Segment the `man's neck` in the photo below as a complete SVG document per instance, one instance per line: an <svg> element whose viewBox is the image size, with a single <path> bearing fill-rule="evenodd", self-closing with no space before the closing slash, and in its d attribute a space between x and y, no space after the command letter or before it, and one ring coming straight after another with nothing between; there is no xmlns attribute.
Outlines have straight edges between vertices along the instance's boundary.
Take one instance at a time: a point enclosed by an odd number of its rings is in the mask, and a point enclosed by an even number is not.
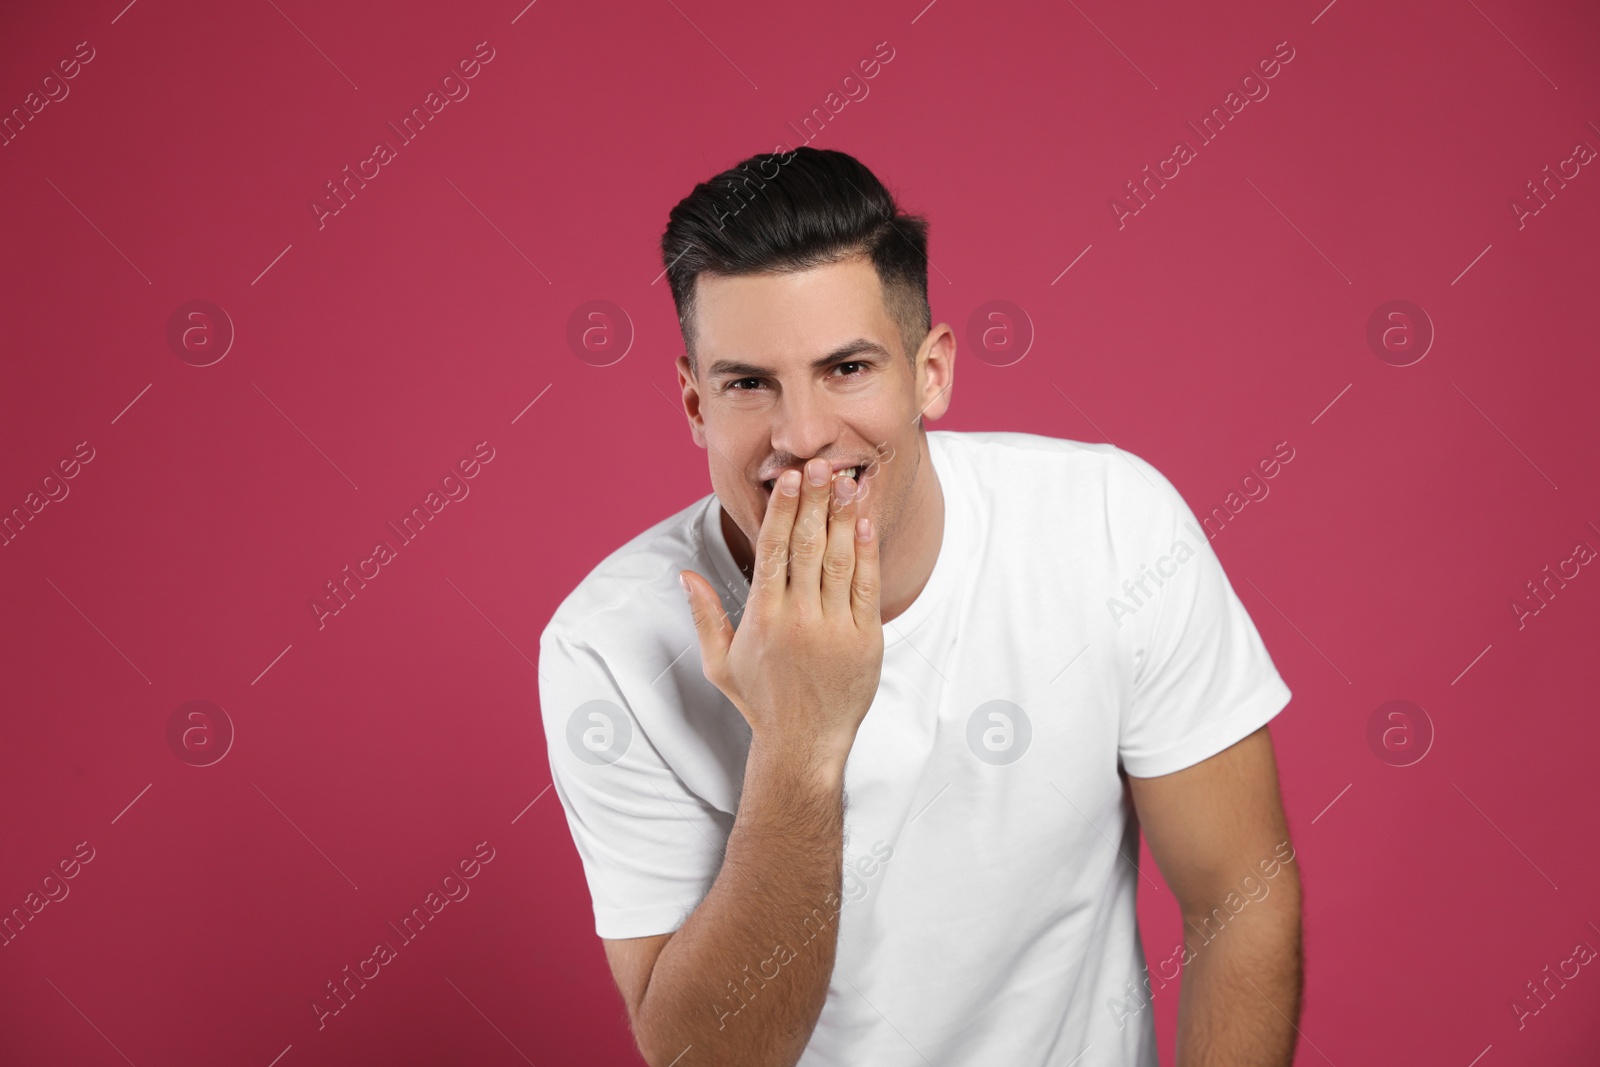
<svg viewBox="0 0 1600 1067"><path fill-rule="evenodd" d="M906 612L926 586L942 547L945 522L944 493L928 452L926 434L920 435L918 467L909 496L891 531L891 542L881 541L884 532L880 527L873 531L880 539L880 617L886 623ZM735 561L749 581L753 569L753 552L743 533L728 515L719 508L724 539Z"/></svg>

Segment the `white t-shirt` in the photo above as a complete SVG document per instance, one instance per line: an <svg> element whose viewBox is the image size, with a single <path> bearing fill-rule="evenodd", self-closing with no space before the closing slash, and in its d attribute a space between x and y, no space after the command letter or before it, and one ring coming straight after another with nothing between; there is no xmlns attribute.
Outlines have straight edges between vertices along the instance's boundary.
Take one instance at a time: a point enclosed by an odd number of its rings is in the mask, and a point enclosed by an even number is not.
<svg viewBox="0 0 1600 1067"><path fill-rule="evenodd" d="M881 683L845 766L845 879L840 902L815 914L839 919L836 961L820 1018L799 1066L1157 1067L1153 1012L1142 1008L1144 959L1136 918L1140 832L1122 769L1140 778L1174 773L1222 750L1274 718L1291 696L1183 497L1149 462L1112 446L1013 432L928 431L928 448L946 500L943 541L928 583L905 613L885 623ZM553 780L586 874L599 936L622 939L676 931L713 885L738 806L750 731L739 711L702 675L696 631L676 571L693 568L718 588L735 625L749 587L726 546L714 493L642 533L602 561L562 603L541 637L540 696ZM788 950L751 963L724 992L724 1023L817 932L815 924L773 938Z"/></svg>

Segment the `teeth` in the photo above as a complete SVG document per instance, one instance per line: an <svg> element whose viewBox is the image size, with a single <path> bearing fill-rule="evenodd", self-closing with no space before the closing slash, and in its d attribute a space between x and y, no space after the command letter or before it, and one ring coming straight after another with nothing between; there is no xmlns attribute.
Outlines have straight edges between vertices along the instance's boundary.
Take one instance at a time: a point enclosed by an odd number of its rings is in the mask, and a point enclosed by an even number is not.
<svg viewBox="0 0 1600 1067"><path fill-rule="evenodd" d="M859 465L834 472L833 477L847 476L852 478L859 479L862 469ZM776 479L768 479L762 483L764 488L770 492L775 486Z"/></svg>

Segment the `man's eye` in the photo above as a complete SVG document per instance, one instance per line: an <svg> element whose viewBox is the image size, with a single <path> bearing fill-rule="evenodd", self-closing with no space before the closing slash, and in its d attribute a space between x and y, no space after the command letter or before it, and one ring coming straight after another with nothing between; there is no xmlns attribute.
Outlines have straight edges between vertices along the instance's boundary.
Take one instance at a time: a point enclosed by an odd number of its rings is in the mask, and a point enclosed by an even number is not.
<svg viewBox="0 0 1600 1067"><path fill-rule="evenodd" d="M748 377L729 381L726 387L727 391L753 391L761 386L763 379L755 377ZM842 376L860 376L870 365L863 361L847 361L835 365L833 370L839 370L843 368L857 368L857 370ZM744 383L756 383L750 388L746 388Z"/></svg>

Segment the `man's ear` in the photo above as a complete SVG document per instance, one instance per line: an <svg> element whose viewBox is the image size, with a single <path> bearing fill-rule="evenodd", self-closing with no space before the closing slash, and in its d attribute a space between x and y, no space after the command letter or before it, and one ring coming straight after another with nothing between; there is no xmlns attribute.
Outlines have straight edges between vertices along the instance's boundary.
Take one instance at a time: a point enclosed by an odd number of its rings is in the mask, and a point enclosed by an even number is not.
<svg viewBox="0 0 1600 1067"><path fill-rule="evenodd" d="M948 409L952 400L956 346L955 335L947 323L940 323L932 329L925 339L917 361L917 401L922 418L937 421Z"/></svg>
<svg viewBox="0 0 1600 1067"><path fill-rule="evenodd" d="M698 382L690 368L687 354L679 356L676 363L680 388L685 412L691 427L691 432L696 444L703 449L708 447L703 428L703 418L700 411L700 395Z"/></svg>

